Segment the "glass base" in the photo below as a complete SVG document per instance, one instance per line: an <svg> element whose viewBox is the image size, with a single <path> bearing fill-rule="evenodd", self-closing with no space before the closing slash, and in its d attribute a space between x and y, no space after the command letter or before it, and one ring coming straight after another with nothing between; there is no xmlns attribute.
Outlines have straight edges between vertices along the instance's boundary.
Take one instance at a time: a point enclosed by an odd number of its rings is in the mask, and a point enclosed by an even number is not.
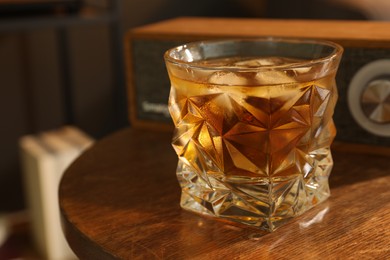
<svg viewBox="0 0 390 260"><path fill-rule="evenodd" d="M298 174L286 177L249 179L243 179L231 181L212 176L200 175L190 166L179 160L177 171L177 176L182 188L181 203L181 208L201 214L224 219L256 227L271 232L290 220L292 218L300 215L314 206L326 200L330 195L328 181L328 177L333 164L330 153L323 160L324 164L318 164L314 171L310 175L305 178L302 174Z"/></svg>

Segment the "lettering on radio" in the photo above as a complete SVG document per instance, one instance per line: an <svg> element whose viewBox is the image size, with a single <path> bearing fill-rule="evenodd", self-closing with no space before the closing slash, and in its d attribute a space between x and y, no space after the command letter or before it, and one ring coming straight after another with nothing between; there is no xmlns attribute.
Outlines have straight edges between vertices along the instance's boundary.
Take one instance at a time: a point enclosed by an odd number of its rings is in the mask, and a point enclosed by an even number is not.
<svg viewBox="0 0 390 260"><path fill-rule="evenodd" d="M159 103L152 103L147 101L143 101L142 103L142 107L143 111L149 113L149 112L161 114L165 117L169 118L170 116L167 104Z"/></svg>

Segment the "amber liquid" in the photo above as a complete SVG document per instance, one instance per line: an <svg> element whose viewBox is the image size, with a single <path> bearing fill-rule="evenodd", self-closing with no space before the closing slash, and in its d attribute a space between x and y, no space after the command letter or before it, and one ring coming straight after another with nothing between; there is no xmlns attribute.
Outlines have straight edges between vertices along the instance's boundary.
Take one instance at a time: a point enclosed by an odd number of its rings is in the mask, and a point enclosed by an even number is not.
<svg viewBox="0 0 390 260"><path fill-rule="evenodd" d="M223 217L272 230L278 226L278 222L299 214L316 204L326 199L329 195L327 180L332 166L332 160L329 148L336 133L332 117L337 96L334 74L305 82L312 72L302 69L301 71L252 73L220 72L208 76L208 82L190 81L171 74L170 110L176 129L172 143L179 157L178 177L183 189L182 206L187 209L206 214ZM249 67L257 65L250 63ZM222 60L214 61L219 64Z"/></svg>

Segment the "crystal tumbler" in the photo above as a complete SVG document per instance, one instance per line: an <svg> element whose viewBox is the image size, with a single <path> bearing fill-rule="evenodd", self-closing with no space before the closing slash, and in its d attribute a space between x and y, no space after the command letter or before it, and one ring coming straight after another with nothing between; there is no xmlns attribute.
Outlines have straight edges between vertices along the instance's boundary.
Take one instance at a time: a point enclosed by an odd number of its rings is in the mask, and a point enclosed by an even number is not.
<svg viewBox="0 0 390 260"><path fill-rule="evenodd" d="M336 134L335 126L332 118L337 98L335 77L343 50L338 44L325 41L265 38L261 39L238 39L197 42L187 44L168 50L164 56L171 84L169 110L175 126L172 144L178 156L177 177L182 190L181 207L189 211L255 226L271 232L292 218L301 214L330 197L328 180L333 164L330 146Z"/></svg>

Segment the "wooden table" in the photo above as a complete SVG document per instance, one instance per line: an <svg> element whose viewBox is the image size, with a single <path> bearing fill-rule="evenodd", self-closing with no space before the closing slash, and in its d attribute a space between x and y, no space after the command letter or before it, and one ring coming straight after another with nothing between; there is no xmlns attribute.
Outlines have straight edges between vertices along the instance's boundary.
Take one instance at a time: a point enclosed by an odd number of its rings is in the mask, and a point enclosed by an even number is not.
<svg viewBox="0 0 390 260"><path fill-rule="evenodd" d="M265 233L256 229L236 224L232 225L224 222L190 213L179 208L180 191L175 174L177 158L170 145L171 134L141 130L125 129L98 142L81 156L64 174L59 190L59 196L63 227L70 246L81 259L338 259L390 259L390 149L338 144L334 145L334 155L335 165L331 178L331 198L272 233Z"/></svg>

